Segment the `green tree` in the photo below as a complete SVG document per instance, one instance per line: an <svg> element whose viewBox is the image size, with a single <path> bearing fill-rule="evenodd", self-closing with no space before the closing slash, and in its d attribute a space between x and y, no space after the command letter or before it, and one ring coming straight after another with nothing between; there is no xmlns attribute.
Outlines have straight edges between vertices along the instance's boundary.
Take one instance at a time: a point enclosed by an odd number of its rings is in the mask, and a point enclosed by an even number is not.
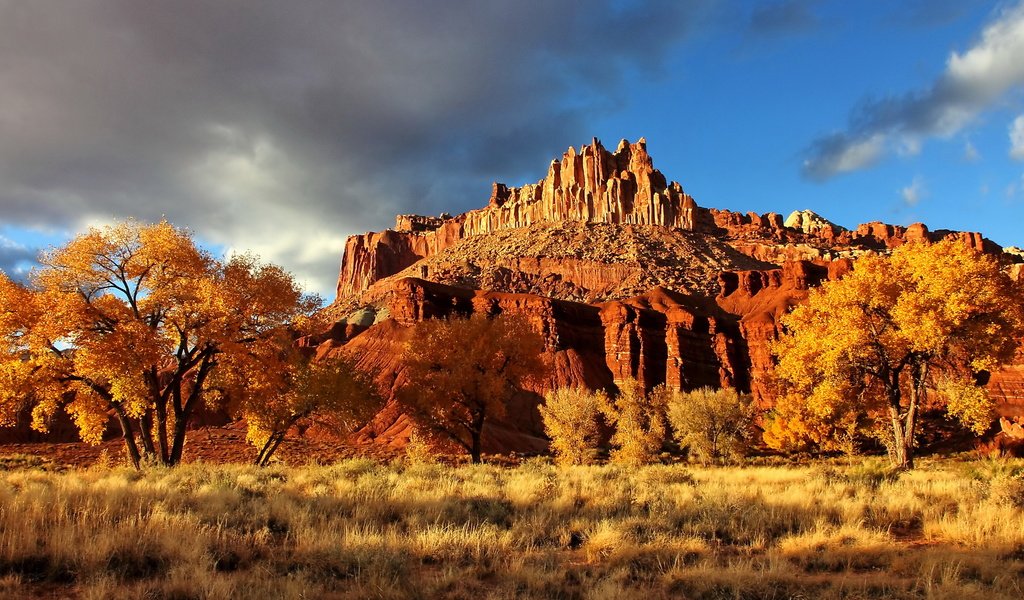
<svg viewBox="0 0 1024 600"><path fill-rule="evenodd" d="M545 403L538 407L543 420L545 432L551 440L551 448L555 455L556 461L562 464L588 464L593 461L594 454L600 442L600 416L610 410L609 398L605 392L588 390L584 388L559 388L545 393Z"/></svg>
<svg viewBox="0 0 1024 600"><path fill-rule="evenodd" d="M619 393L605 414L607 420L616 427L610 441L613 448L610 458L612 462L633 466L638 466L654 462L664 443L667 432L665 413L669 394L662 385L650 394L645 393L642 385L634 379L630 378L618 384Z"/></svg>
<svg viewBox="0 0 1024 600"><path fill-rule="evenodd" d="M502 315L491 317L478 313L469 318L433 319L418 323L403 356L404 380L399 393L400 398L417 422L446 437L465 449L475 464L481 461L483 435L488 420L505 416L507 403L528 384L546 373L547 366L542 354L544 347L543 339L521 317Z"/></svg>
<svg viewBox="0 0 1024 600"><path fill-rule="evenodd" d="M129 457L137 467L143 455L168 466L180 462L188 426L198 405L207 397L213 373L229 368L232 358L283 340L280 331L309 317L319 305L319 299L304 296L292 277L277 266L261 264L250 255L219 261L197 247L188 233L165 222L152 225L127 222L90 231L41 256L42 268L33 273L29 286L17 285L0 272L0 337L6 342L0 350L0 425L9 424L11 416L27 404L33 408L33 427L45 431L52 415L62 407L72 416L84 441L98 444L112 413L120 426Z"/></svg>
<svg viewBox="0 0 1024 600"><path fill-rule="evenodd" d="M705 463L719 461L742 453L753 417L751 397L739 393L733 388L712 389L705 387L689 392L672 392L669 399L667 414L676 439L681 446L687 447Z"/></svg>
<svg viewBox="0 0 1024 600"><path fill-rule="evenodd" d="M932 244L907 244L887 256L869 255L857 260L854 271L840 280L827 283L811 292L807 301L782 320L785 333L772 350L778 359L776 373L787 394L805 399L804 419L827 423L838 411L848 423L861 418L883 437L895 467L913 468L914 438L926 392L937 376L958 381L960 386L975 387L977 377L1013 359L1024 322L1020 295L994 259L954 242ZM991 403L981 390L960 394L947 406L951 414L977 429L991 422ZM815 429L814 422L802 429ZM786 425L791 432L801 429Z"/></svg>

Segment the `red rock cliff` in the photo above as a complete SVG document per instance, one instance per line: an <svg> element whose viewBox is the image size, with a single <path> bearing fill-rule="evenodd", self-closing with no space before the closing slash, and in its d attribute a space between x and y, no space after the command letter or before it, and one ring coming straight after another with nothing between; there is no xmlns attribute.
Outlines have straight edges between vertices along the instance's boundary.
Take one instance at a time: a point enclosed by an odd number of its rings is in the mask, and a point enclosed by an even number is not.
<svg viewBox="0 0 1024 600"><path fill-rule="evenodd" d="M545 222L635 223L694 230L701 226L713 226L714 220L707 211L700 211L692 198L675 182L669 183L661 172L654 168L643 138L632 144L623 139L614 153L609 151L595 138L590 145L567 149L561 160L552 160L546 177L537 183L514 188L495 182L488 206L451 218L402 215L397 218L395 230L351 236L347 241L337 288L339 297L359 293L376 280L398 272L419 260L448 248L464 237Z"/></svg>

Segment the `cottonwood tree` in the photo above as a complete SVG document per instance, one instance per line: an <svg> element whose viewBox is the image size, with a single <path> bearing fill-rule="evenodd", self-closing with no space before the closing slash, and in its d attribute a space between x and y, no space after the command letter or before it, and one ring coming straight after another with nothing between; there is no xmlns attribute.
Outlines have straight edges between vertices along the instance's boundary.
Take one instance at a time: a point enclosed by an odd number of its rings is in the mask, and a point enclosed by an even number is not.
<svg viewBox="0 0 1024 600"><path fill-rule="evenodd" d="M263 345L275 343L282 328L313 313L320 300L304 296L292 277L277 266L260 264L253 256L239 256L220 262L196 246L189 233L164 222L148 225L130 221L103 228L95 228L40 256L42 267L33 273L27 287L0 275L0 334L5 342L0 358L0 417L9 424L11 414L27 405L32 406L34 428L45 431L52 415L62 407L72 416L84 441L98 444L112 415L118 421L129 457L137 468L143 456L169 466L180 462L188 426L209 388L212 373L230 368L230 357L247 354ZM239 378L260 378L263 373L238 373Z"/></svg>
<svg viewBox="0 0 1024 600"><path fill-rule="evenodd" d="M610 456L611 462L632 466L639 466L654 462L666 439L667 428L665 415L669 393L663 385L648 394L640 383L634 379L630 378L617 384L618 394L605 413L605 419L616 427L610 441L613 448Z"/></svg>
<svg viewBox="0 0 1024 600"><path fill-rule="evenodd" d="M484 431L489 419L504 417L508 403L527 383L544 375L547 367L542 355L544 340L520 317L502 315L491 317L477 313L468 318L434 319L418 323L404 354L405 380L399 396L417 422L446 437L466 450L474 463L480 463Z"/></svg>
<svg viewBox="0 0 1024 600"><path fill-rule="evenodd" d="M551 440L551 448L558 463L565 464L587 464L591 462L600 442L600 417L611 410L608 395L602 391L595 391L582 388L559 388L545 393L545 402L538 407L543 421L545 432Z"/></svg>
<svg viewBox="0 0 1024 600"><path fill-rule="evenodd" d="M247 427L247 441L258 450L254 465L266 466L291 429L300 424L309 425L315 423L337 433L349 433L372 418L384 403L369 377L355 368L354 360L345 356L326 358L316 361L287 342L277 344L268 344L249 353L226 356L221 360L232 368L220 369L214 378L215 389L238 414L244 415Z"/></svg>
<svg viewBox="0 0 1024 600"><path fill-rule="evenodd" d="M807 302L782 319L785 333L772 350L778 359L776 374L788 392L805 398L804 419L827 422L839 413L849 422L852 416L870 423L888 447L894 466L905 469L913 467L914 439L926 393L938 376L957 382L959 392L951 402L936 393L934 403L945 402L948 412L971 427L984 429L992 420L991 401L975 384L981 375L1013 359L1024 321L1020 295L995 259L950 241L929 245L908 243L887 256L871 255L859 259L852 274L811 291Z"/></svg>
<svg viewBox="0 0 1024 600"><path fill-rule="evenodd" d="M705 463L722 460L741 453L753 418L751 398L732 388L713 389L705 387L688 392L674 391L670 393L667 410L668 418L673 430L674 436L681 446L687 447Z"/></svg>

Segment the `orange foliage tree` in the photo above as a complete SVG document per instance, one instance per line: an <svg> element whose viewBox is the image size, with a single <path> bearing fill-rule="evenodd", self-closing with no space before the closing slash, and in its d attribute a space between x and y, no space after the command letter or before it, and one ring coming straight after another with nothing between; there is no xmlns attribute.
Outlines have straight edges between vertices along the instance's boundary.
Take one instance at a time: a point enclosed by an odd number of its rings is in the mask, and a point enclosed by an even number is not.
<svg viewBox="0 0 1024 600"><path fill-rule="evenodd" d="M356 368L354 360L346 356L315 361L285 340L281 345L268 345L253 352L222 357L222 367L230 364L231 368L220 369L213 378L216 391L225 397L237 414L244 415L247 427L247 441L257 449L254 465L266 466L293 426L305 427L315 423L329 431L342 434L349 433L364 424L381 409L383 402L370 378Z"/></svg>
<svg viewBox="0 0 1024 600"><path fill-rule="evenodd" d="M782 385L784 401L768 426L767 442L778 443L805 437L821 437L830 430L847 429L865 421L885 442L895 467L912 469L915 431L927 392L941 379L941 392L929 400L945 406L948 413L980 432L992 421L992 403L976 382L983 374L1013 359L1024 321L1020 295L994 259L955 242L944 242L931 245L911 244L900 247L889 256L869 255L858 260L855 270L839 281L829 282L811 292L808 301L783 318L784 334L772 350L779 359L775 373Z"/></svg>
<svg viewBox="0 0 1024 600"><path fill-rule="evenodd" d="M149 225L129 221L104 228L96 228L41 256L42 268L33 273L30 285L21 286L0 273L0 331L5 343L0 354L0 424L9 424L20 409L32 406L34 428L45 431L52 415L62 406L72 416L84 441L98 444L112 414L119 424L130 459L137 468L142 457L171 466L181 460L188 424L211 384L212 373L232 368L232 356L245 356L268 344L290 343L290 337L281 334L286 327L311 314L319 304L318 298L304 296L291 276L279 267L261 264L251 256L237 256L222 263L197 247L188 233L165 222ZM266 374L248 371L237 376L256 380Z"/></svg>
<svg viewBox="0 0 1024 600"><path fill-rule="evenodd" d="M465 449L475 464L481 461L483 431L489 418L502 418L506 413L506 405L527 383L545 373L547 367L542 355L544 341L523 319L513 316L500 315L492 318L478 313L467 319L429 320L417 324L403 357L406 379L399 396L417 422L446 437Z"/></svg>

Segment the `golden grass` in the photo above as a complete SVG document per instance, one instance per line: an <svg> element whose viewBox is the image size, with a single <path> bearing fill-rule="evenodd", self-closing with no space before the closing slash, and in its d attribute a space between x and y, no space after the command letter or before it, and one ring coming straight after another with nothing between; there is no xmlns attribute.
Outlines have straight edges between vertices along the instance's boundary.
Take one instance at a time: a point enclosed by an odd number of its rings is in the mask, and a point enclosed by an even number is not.
<svg viewBox="0 0 1024 600"><path fill-rule="evenodd" d="M50 473L30 465L0 469L0 598L73 595L83 598L664 598L1024 598L1024 462L924 462L919 470L896 477L874 462L843 466L697 468L659 465L633 469L613 466L556 467L538 459L513 468L490 465L384 464L358 459L327 466L257 468L195 464L140 473L115 467Z"/></svg>

